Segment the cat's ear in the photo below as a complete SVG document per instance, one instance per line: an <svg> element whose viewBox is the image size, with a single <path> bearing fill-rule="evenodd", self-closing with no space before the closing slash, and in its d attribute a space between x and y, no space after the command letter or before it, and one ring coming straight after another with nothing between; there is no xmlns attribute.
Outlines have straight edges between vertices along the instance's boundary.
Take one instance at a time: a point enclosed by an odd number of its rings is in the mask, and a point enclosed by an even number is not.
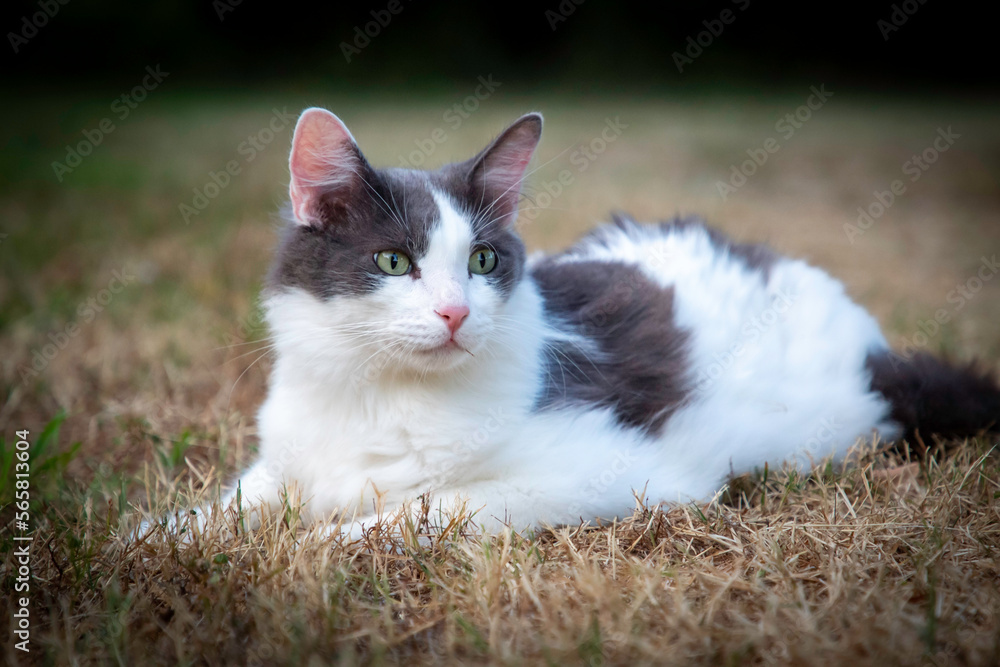
<svg viewBox="0 0 1000 667"><path fill-rule="evenodd" d="M360 172L364 166L364 160L350 131L338 117L325 109L313 107L305 110L300 116L295 129L289 162L291 177L289 189L294 218L301 225L317 225L322 223L324 216L338 205L347 205L361 182Z"/></svg>
<svg viewBox="0 0 1000 667"><path fill-rule="evenodd" d="M541 113L529 113L516 120L473 160L473 166L470 174L472 195L478 198L480 206L489 211L490 217L511 224L515 216L526 169L539 142L541 135L543 120Z"/></svg>

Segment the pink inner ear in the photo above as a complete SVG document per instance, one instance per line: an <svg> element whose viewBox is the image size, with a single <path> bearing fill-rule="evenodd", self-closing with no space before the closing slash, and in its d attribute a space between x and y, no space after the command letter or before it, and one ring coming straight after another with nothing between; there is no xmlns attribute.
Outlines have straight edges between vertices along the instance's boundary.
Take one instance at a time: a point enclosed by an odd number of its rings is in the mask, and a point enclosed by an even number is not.
<svg viewBox="0 0 1000 667"><path fill-rule="evenodd" d="M313 224L318 222L319 198L324 195L336 195L338 191L350 187L353 183L360 165L354 140L348 129L334 114L320 108L311 108L302 113L296 126L289 163L291 175L289 191L295 218L301 224Z"/></svg>
<svg viewBox="0 0 1000 667"><path fill-rule="evenodd" d="M526 170L539 141L541 128L541 117L535 113L520 119L505 131L485 153L480 162L478 178L483 180L478 184L483 190L484 194L492 200L485 203L495 212L495 217L501 218L516 212L517 204ZM514 219L509 217L508 222Z"/></svg>
<svg viewBox="0 0 1000 667"><path fill-rule="evenodd" d="M502 152L498 155L488 157L485 164L485 178L493 182L496 189L500 192L507 194L513 192L515 196L519 193L522 179L533 153L533 149L515 149L508 153Z"/></svg>

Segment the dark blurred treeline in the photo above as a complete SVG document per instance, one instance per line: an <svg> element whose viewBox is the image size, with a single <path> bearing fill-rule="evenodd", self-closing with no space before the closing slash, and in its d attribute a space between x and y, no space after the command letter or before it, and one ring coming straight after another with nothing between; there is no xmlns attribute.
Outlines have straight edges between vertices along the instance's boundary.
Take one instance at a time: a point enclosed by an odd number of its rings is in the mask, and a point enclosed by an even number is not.
<svg viewBox="0 0 1000 667"><path fill-rule="evenodd" d="M550 0L546 2L456 3L425 0L376 0L346 3L255 2L251 0L148 0L139 4L107 0L21 0L5 3L0 13L4 36L5 82L19 86L77 85L107 79L131 79L146 65L159 64L191 81L252 86L280 81L322 81L350 86L390 85L413 86L473 78L490 72L530 83L605 90L638 87L669 90L792 85L834 80L874 91L997 91L995 29L979 8L940 0L876 1L857 6L841 3L765 3L759 0L725 0L689 3L643 3L626 0Z"/></svg>

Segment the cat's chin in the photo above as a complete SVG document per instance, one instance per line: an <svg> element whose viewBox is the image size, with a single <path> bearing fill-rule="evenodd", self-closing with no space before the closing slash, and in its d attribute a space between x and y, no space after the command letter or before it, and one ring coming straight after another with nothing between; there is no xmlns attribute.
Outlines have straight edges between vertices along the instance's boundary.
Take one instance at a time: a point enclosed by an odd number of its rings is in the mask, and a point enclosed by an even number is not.
<svg viewBox="0 0 1000 667"><path fill-rule="evenodd" d="M471 355L471 353L466 347L452 339L440 345L426 348L418 351L418 355L425 358L437 358L446 359L454 357L463 358Z"/></svg>
<svg viewBox="0 0 1000 667"><path fill-rule="evenodd" d="M442 344L417 350L411 354L411 359L422 371L445 370L451 369L474 357L472 351L462 344L451 339Z"/></svg>

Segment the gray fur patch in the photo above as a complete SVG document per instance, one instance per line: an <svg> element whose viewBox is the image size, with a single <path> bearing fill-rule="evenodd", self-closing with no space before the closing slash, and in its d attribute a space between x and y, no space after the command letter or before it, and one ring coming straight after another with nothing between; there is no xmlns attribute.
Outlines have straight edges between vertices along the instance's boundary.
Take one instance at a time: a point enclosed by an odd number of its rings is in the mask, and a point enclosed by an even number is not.
<svg viewBox="0 0 1000 667"><path fill-rule="evenodd" d="M419 174L402 171L379 171L364 165L358 177L359 181L347 200L324 206L323 225L305 226L292 222L286 224L267 283L271 289L299 287L324 300L341 295L359 295L375 290L383 280L400 278L383 274L374 263L374 254L384 250L402 251L416 261L426 253L430 231L439 219L439 211L426 182Z"/></svg>
<svg viewBox="0 0 1000 667"><path fill-rule="evenodd" d="M654 434L659 432L670 415L685 403L691 390L687 352L690 335L675 325L673 311L673 289L663 289L650 280L637 268L623 263L596 261L557 262L549 259L534 267L532 274L544 298L547 315L592 344L592 350L568 343L557 343L548 352L546 384L537 400L536 409L541 410L576 404L586 404L612 408L621 424Z"/></svg>

